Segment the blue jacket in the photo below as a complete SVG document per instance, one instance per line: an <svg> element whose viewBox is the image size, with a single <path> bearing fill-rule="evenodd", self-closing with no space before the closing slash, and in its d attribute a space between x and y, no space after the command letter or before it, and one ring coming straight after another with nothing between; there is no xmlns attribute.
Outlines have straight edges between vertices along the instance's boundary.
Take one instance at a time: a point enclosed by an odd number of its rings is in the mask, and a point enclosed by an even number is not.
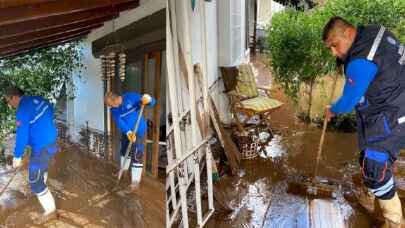
<svg viewBox="0 0 405 228"><path fill-rule="evenodd" d="M26 146L31 146L33 155L38 155L41 150L48 146L56 143L57 135L57 130L53 121L53 106L46 100L39 96L22 96L16 113L16 141L14 155L17 159L22 157Z"/></svg>
<svg viewBox="0 0 405 228"><path fill-rule="evenodd" d="M378 66L374 63L364 58L358 58L348 63L345 72L346 78L346 82L344 87L342 96L332 105L331 110L334 113L339 115L340 114L352 112L357 104L360 103L364 100L364 96L369 86L374 79L378 71Z"/></svg>
<svg viewBox="0 0 405 228"><path fill-rule="evenodd" d="M113 117L121 132L125 134L129 131L133 131L135 126L136 121L141 107L141 101L142 95L134 92L127 92L122 95L122 103L119 107L111 108L111 112ZM139 125L138 129L136 133L139 138L143 138L144 134L146 133L147 125L146 121L142 115ZM153 97L152 100L147 106L152 108L156 103L156 101Z"/></svg>

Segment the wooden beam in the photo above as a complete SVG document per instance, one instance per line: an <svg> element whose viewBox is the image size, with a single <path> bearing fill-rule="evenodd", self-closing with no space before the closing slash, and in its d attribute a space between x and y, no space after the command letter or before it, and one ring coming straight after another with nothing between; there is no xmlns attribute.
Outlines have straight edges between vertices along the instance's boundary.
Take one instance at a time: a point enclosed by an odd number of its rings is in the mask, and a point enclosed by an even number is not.
<svg viewBox="0 0 405 228"><path fill-rule="evenodd" d="M113 18L113 14L109 10L108 6L103 8L101 8L84 12L79 12L63 15L54 16L46 18L35 20L26 21L8 25L0 26L0 37L4 38L16 35L23 34L45 29L49 29L61 26L66 26L70 24L81 23L87 21L93 20L102 19L108 20Z"/></svg>
<svg viewBox="0 0 405 228"><path fill-rule="evenodd" d="M12 7L23 6L35 4L48 2L51 1L57 1L55 0L3 0L1 1L0 2L0 8L7 8Z"/></svg>
<svg viewBox="0 0 405 228"><path fill-rule="evenodd" d="M162 69L161 58L162 53L160 52L156 52L152 54L152 55L155 60L155 75L154 92L154 96L157 102L154 108L153 113L153 119L154 125L153 134L152 157L152 167L151 165L152 173L153 177L158 177L159 150L160 132L160 124L161 102L160 103L161 96L161 73Z"/></svg>
<svg viewBox="0 0 405 228"><path fill-rule="evenodd" d="M100 17L96 17L89 19L85 19L81 21L59 25L49 27L41 28L34 30L29 30L22 33L14 34L10 34L6 36L0 37L0 45L7 43L16 42L14 41L23 40L29 38L37 37L41 37L52 34L59 33L63 31L69 31L75 29L82 28L88 26L97 24L101 24L105 21L113 18L111 17L113 16L104 16Z"/></svg>
<svg viewBox="0 0 405 228"><path fill-rule="evenodd" d="M99 23L97 24L93 24L82 27L71 28L70 30L68 29L63 30L63 28L56 29L48 31L33 33L16 37L13 41L9 38L5 40L0 39L0 50L7 47L20 45L23 44L46 39L52 39L56 37L63 37L83 32L84 31L89 31L98 27L102 26L104 24Z"/></svg>
<svg viewBox="0 0 405 228"><path fill-rule="evenodd" d="M68 32L64 33L54 34L49 36L43 37L39 37L39 38L26 41L22 42L17 42L13 45L9 45L2 47L0 47L0 53L4 52L5 51L8 49L18 48L22 46L31 46L40 45L41 43L45 43L51 40L53 40L61 38L74 36L74 35L83 33L84 32L90 32L92 28L83 28L81 29L75 30Z"/></svg>
<svg viewBox="0 0 405 228"><path fill-rule="evenodd" d="M84 31L84 32L76 34L74 34L70 36L63 37L59 37L54 39L45 41L41 43L31 43L26 45L9 48L4 50L0 50L0 57L2 58L24 53L29 51L33 49L42 48L58 44L61 44L75 40L86 35L90 33L90 31Z"/></svg>
<svg viewBox="0 0 405 228"><path fill-rule="evenodd" d="M219 115L212 97L210 97L210 116L216 132L223 148L224 148L225 155L227 156L231 169L231 171L232 175L236 175L238 173L240 160L240 153L237 147L233 141L230 135L226 132L225 128L221 124Z"/></svg>
<svg viewBox="0 0 405 228"><path fill-rule="evenodd" d="M140 1L136 0L83 0L79 1L75 0L63 0L61 1L50 1L28 5L24 5L2 9L0 9L0 25L12 24L29 20L34 20L42 18L47 18L52 16L63 15L71 13L80 12L97 9L105 7L109 7L112 12L115 6L126 3L135 2L138 6Z"/></svg>

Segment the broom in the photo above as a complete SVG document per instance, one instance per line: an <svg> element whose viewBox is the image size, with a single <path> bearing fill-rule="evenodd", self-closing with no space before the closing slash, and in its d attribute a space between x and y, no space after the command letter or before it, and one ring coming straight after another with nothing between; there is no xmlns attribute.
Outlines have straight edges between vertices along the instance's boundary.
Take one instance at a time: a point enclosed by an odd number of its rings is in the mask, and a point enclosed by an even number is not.
<svg viewBox="0 0 405 228"><path fill-rule="evenodd" d="M124 162L123 167L120 168L118 175L116 184L118 185L121 178L123 174L126 169L125 168L127 163L129 159L128 159L132 146L134 142L131 141L130 140L126 149L126 152L124 156ZM140 123L140 121L142 117L145 106L146 105L142 104L139 112L137 118L133 131L136 134L137 131Z"/></svg>
<svg viewBox="0 0 405 228"><path fill-rule="evenodd" d="M1 174L4 175L12 173L11 177L9 179L6 184L0 191L0 197L1 197L11 183L15 177L20 171L27 161L29 156L30 155L26 155L21 162L21 165L19 167L15 168L14 168L3 173Z"/></svg>
<svg viewBox="0 0 405 228"><path fill-rule="evenodd" d="M314 198L336 198L336 191L338 190L335 182L328 180L324 180L320 181L316 179L317 174L323 146L328 122L326 115L323 122L323 127L317 154L315 169L313 177L296 177L295 180L290 180L288 183L288 187L287 192L298 195L303 195ZM329 100L329 104L332 100L335 92L337 81L338 74L342 73L341 72L341 68L338 62L337 74L336 74L333 82L331 94Z"/></svg>

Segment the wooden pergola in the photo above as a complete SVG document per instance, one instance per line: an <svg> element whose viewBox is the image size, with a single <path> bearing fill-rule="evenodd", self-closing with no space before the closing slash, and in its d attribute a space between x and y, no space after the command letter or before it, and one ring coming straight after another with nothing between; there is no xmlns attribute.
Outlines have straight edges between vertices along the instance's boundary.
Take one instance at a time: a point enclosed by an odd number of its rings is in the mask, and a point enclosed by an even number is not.
<svg viewBox="0 0 405 228"><path fill-rule="evenodd" d="M41 0L0 0L0 57L4 57L23 53L34 49L67 42L80 38L91 32L91 30L102 26L104 22L117 17L121 11L139 7L139 0Z"/></svg>

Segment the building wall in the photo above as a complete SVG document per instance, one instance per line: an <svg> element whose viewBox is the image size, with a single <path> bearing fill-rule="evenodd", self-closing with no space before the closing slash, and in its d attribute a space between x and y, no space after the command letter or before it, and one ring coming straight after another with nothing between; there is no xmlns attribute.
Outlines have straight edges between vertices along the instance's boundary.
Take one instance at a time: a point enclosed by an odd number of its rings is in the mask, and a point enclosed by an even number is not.
<svg viewBox="0 0 405 228"><path fill-rule="evenodd" d="M263 28L271 24L271 17L276 13L281 11L285 9L286 8L282 5L274 1L270 0L258 0L258 16L257 21L258 27Z"/></svg>
<svg viewBox="0 0 405 228"><path fill-rule="evenodd" d="M245 31L246 27L245 13L245 0L222 0L217 2L217 11L218 33L217 37L218 41L218 50L219 66L234 66L247 61L248 51L247 53L246 39L246 35Z"/></svg>
<svg viewBox="0 0 405 228"><path fill-rule="evenodd" d="M113 31L113 21L107 21L102 27L92 31L84 40L83 45L83 63L85 67L81 74L81 78L76 74L73 75L73 80L76 88L75 95L75 100L68 102L68 124L70 128L69 131L73 140L78 140L80 130L88 124L89 128L102 132L104 131L103 81L101 79L101 64L100 59L93 58L91 47L93 41L100 38ZM150 15L160 10L165 8L165 0L140 0L140 6L134 9L123 12L120 15L115 21L115 30L126 26L133 22Z"/></svg>
<svg viewBox="0 0 405 228"><path fill-rule="evenodd" d="M231 116L229 110L229 98L223 93L224 89L223 83L221 79L219 66L236 65L247 61L249 52L247 50L245 36L245 0L213 0L209 2L205 2L205 21L206 27L205 36L206 40L207 70L208 85L210 89L210 93L214 99L217 108L222 122L227 123L231 123ZM190 8L190 24L191 42L192 64L203 63L202 28L203 24L200 17L201 9L197 6L193 12ZM241 27L235 34L230 26L232 15L232 4L238 4L240 7L240 21ZM176 12L179 34L183 34L181 9L180 4L176 4ZM180 100L187 104L190 102L187 96L181 96ZM179 37L180 43L183 43L184 37ZM224 11L228 11L226 15L224 17ZM183 90L185 95L188 92Z"/></svg>

